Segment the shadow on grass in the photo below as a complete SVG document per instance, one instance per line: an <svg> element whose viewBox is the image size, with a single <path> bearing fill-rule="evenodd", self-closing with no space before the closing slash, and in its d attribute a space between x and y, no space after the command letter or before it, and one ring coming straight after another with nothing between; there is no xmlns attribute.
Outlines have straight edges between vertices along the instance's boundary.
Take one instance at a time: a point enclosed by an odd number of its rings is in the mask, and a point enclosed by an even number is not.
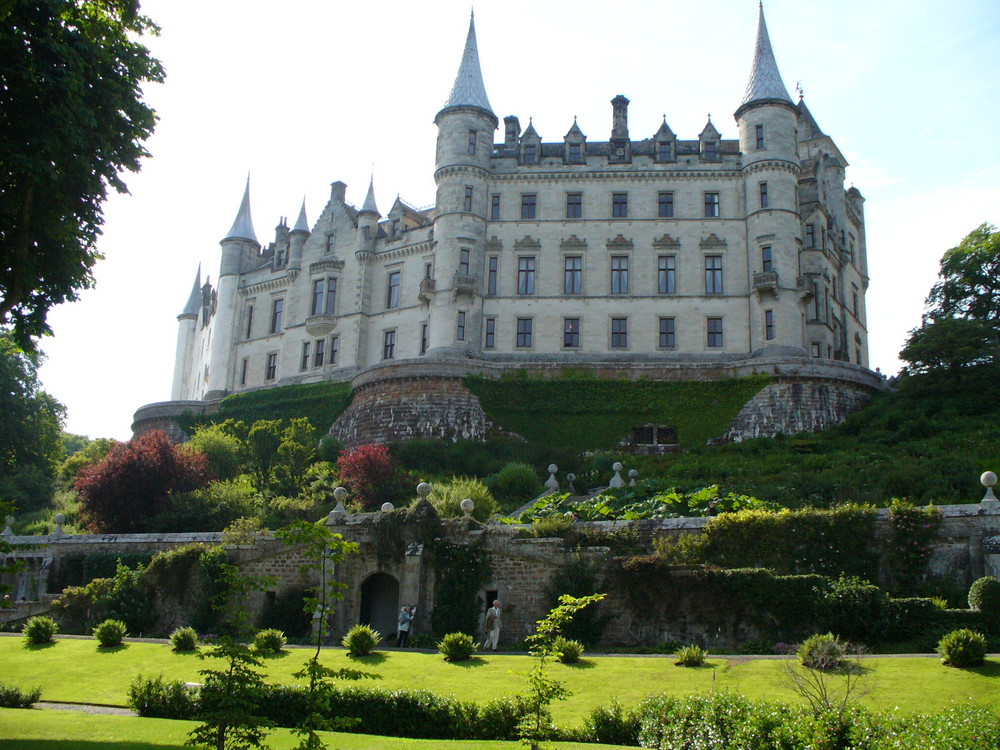
<svg viewBox="0 0 1000 750"><path fill-rule="evenodd" d="M365 656L356 657L348 656L351 661L356 663L374 666L380 665L385 662L387 658L386 654L379 652L375 652Z"/></svg>
<svg viewBox="0 0 1000 750"><path fill-rule="evenodd" d="M448 662L453 665L464 668L475 668L483 666L487 664L487 662L483 657L477 656L472 656L466 659L460 661Z"/></svg>
<svg viewBox="0 0 1000 750"><path fill-rule="evenodd" d="M116 653L124 651L128 648L128 644L119 644L114 646L98 646L96 650L99 653L105 654Z"/></svg>
<svg viewBox="0 0 1000 750"><path fill-rule="evenodd" d="M684 670L695 671L709 671L717 669L719 665L715 663L708 662L698 665L685 665L680 662L673 662L674 666Z"/></svg>
<svg viewBox="0 0 1000 750"><path fill-rule="evenodd" d="M978 674L987 677L1000 677L1000 662L996 661L988 660L981 666L977 667L966 668L961 671L966 671Z"/></svg>
<svg viewBox="0 0 1000 750"><path fill-rule="evenodd" d="M5 741L4 748L12 748L12 750L97 750L109 748L123 750L162 750L166 748L178 748L179 744L168 742L158 744L129 741L115 742L59 739L55 740L27 739Z"/></svg>
<svg viewBox="0 0 1000 750"><path fill-rule="evenodd" d="M258 656L266 661L287 658L291 653L287 650L282 649L281 651L275 652L261 653L257 653Z"/></svg>
<svg viewBox="0 0 1000 750"><path fill-rule="evenodd" d="M39 651L44 650L55 647L57 645L55 641L51 641L44 643L34 643L24 642L24 648L30 651Z"/></svg>
<svg viewBox="0 0 1000 750"><path fill-rule="evenodd" d="M200 653L198 648L193 649L181 650L171 649L171 654L176 656L185 657L197 657Z"/></svg>
<svg viewBox="0 0 1000 750"><path fill-rule="evenodd" d="M596 663L588 659L582 658L575 662L569 663L565 663L564 666L573 669L591 669L597 667Z"/></svg>

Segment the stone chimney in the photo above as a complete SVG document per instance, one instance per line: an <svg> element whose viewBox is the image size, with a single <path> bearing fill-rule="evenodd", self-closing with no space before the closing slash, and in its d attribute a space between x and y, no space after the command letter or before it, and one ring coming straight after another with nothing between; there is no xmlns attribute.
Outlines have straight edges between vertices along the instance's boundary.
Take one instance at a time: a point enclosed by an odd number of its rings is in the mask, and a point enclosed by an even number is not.
<svg viewBox="0 0 1000 750"><path fill-rule="evenodd" d="M505 130L504 149L508 151L516 150L520 133L520 127L519 120L515 115L511 115L504 118Z"/></svg>

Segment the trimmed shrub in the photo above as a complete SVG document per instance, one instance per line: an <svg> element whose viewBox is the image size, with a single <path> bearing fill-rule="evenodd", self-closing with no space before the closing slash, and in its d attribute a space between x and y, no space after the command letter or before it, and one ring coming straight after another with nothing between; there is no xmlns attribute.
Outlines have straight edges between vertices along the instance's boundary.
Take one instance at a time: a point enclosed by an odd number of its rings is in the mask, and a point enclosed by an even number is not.
<svg viewBox="0 0 1000 750"><path fill-rule="evenodd" d="M847 648L846 644L837 637L830 633L824 634L815 634L806 639L798 648L796 653L802 665L809 669L828 671L833 671L839 669L843 666Z"/></svg>
<svg viewBox="0 0 1000 750"><path fill-rule="evenodd" d="M92 632L101 647L107 648L121 646L127 634L127 628L125 623L119 620L111 619L107 619L94 627Z"/></svg>
<svg viewBox="0 0 1000 750"><path fill-rule="evenodd" d="M968 602L970 609L980 612L991 621L995 622L1000 621L1000 581L991 576L985 576L976 580L969 589Z"/></svg>
<svg viewBox="0 0 1000 750"><path fill-rule="evenodd" d="M26 691L14 685L10 685L0 682L0 708L29 708L41 698L41 688L36 687Z"/></svg>
<svg viewBox="0 0 1000 750"><path fill-rule="evenodd" d="M256 651L262 654L274 654L282 651L286 643L286 638L283 632L277 629L270 628L258 631L254 636L253 646Z"/></svg>
<svg viewBox="0 0 1000 750"><path fill-rule="evenodd" d="M460 632L453 632L445 635L438 644L438 649L446 661L453 662L469 659L476 650L477 646L470 635Z"/></svg>
<svg viewBox="0 0 1000 750"><path fill-rule="evenodd" d="M187 688L182 680L166 680L163 676L149 677L137 675L133 680L128 690L128 706L142 717L174 719L189 719L199 713L198 692Z"/></svg>
<svg viewBox="0 0 1000 750"><path fill-rule="evenodd" d="M475 505L471 515L476 521L485 522L500 510L499 506L487 487L478 479L463 477L454 477L449 482L442 484L435 484L429 499L441 517L461 518L465 515L461 508L461 502L467 498L472 500Z"/></svg>
<svg viewBox="0 0 1000 750"><path fill-rule="evenodd" d="M599 706L594 709L584 719L580 740L587 742L616 745L639 746L639 733L641 725L638 709L625 709L617 700L613 699L608 707Z"/></svg>
<svg viewBox="0 0 1000 750"><path fill-rule="evenodd" d="M554 646L559 655L559 661L566 664L576 663L579 662L585 650L584 646L581 642L563 637L558 635L554 642Z"/></svg>
<svg viewBox="0 0 1000 750"><path fill-rule="evenodd" d="M192 651L198 649L198 635L195 629L191 627L179 627L172 632L170 636L170 640L174 651L181 652Z"/></svg>
<svg viewBox="0 0 1000 750"><path fill-rule="evenodd" d="M533 468L529 464L513 462L508 464L498 473L494 487L494 494L505 509L513 509L540 494L543 488L543 484Z"/></svg>
<svg viewBox="0 0 1000 750"><path fill-rule="evenodd" d="M707 651L695 644L691 644L676 650L675 657L679 660L674 663L678 666L689 667L703 666L708 655Z"/></svg>
<svg viewBox="0 0 1000 750"><path fill-rule="evenodd" d="M948 666L963 668L983 665L987 651L987 643L985 638L982 634L966 629L961 629L950 632L943 637L938 644L937 650L942 658L942 663Z"/></svg>
<svg viewBox="0 0 1000 750"><path fill-rule="evenodd" d="M33 645L43 644L52 642L54 635L59 631L59 626L52 618L44 616L36 616L30 618L24 626L22 632L27 642Z"/></svg>
<svg viewBox="0 0 1000 750"><path fill-rule="evenodd" d="M348 650L349 654L352 658L362 657L371 654L382 639L382 635L366 624L358 624L351 628L342 640L342 645Z"/></svg>

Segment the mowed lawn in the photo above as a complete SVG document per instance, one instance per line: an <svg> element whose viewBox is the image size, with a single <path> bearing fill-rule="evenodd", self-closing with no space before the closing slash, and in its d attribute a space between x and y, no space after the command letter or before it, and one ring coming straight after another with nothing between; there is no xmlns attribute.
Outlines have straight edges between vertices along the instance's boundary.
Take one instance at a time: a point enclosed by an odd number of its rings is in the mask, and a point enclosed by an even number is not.
<svg viewBox="0 0 1000 750"><path fill-rule="evenodd" d="M795 701L795 696L781 680L782 660L753 658L711 659L706 667L687 669L675 666L671 657L603 656L586 658L578 665L551 664L551 675L565 682L574 695L567 701L554 704L554 717L559 724L576 725L597 705L607 705L613 698L628 706L650 694L663 693L680 696L725 689L751 697ZM92 639L62 639L46 646L27 647L21 637L0 637L0 679L27 688L41 686L43 700L126 705L129 682L138 674L199 682L198 671L209 663L193 654L175 654L166 643L129 643L117 650L99 651ZM353 661L342 648L323 650L322 661L332 668L350 666L379 674L380 680L359 683L393 689L423 689L468 700L482 701L523 691L530 657L488 653L457 664L446 663L440 655L407 651L387 651ZM872 693L863 701L872 708L929 713L967 699L1000 710L1000 660L990 659L984 667L962 670L944 667L936 658L879 657L864 660L872 671ZM294 647L265 661L269 681L295 683L293 675L313 651Z"/></svg>
<svg viewBox="0 0 1000 750"><path fill-rule="evenodd" d="M5 750L94 750L111 748L115 750L184 750L188 733L195 726L194 722L139 718L123 716L89 715L71 711L0 709L0 746ZM319 733L331 748L349 750L515 750L521 746L518 742L421 740L353 734ZM274 750L291 750L299 741L286 729L277 729L268 735L266 745ZM554 743L559 750L617 750L620 746L571 743Z"/></svg>

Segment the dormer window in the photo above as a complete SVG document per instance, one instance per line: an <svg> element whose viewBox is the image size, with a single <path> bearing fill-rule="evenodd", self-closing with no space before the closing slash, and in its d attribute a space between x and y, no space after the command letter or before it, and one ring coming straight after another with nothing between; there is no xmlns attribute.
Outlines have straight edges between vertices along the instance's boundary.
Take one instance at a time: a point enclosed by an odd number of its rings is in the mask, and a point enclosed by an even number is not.
<svg viewBox="0 0 1000 750"><path fill-rule="evenodd" d="M398 236L400 232L400 219L393 219L391 223L391 236L394 237Z"/></svg>
<svg viewBox="0 0 1000 750"><path fill-rule="evenodd" d="M568 143L568 159L572 162L581 162L583 159L583 149L581 143Z"/></svg>
<svg viewBox="0 0 1000 750"><path fill-rule="evenodd" d="M718 144L714 141L706 141L704 144L704 158L710 160L714 160L718 158Z"/></svg>
<svg viewBox="0 0 1000 750"><path fill-rule="evenodd" d="M673 160L673 144L669 141L661 141L657 143L657 160L662 162L671 161Z"/></svg>
<svg viewBox="0 0 1000 750"><path fill-rule="evenodd" d="M538 157L537 145L533 144L528 144L523 146L523 161L526 163L537 163Z"/></svg>

